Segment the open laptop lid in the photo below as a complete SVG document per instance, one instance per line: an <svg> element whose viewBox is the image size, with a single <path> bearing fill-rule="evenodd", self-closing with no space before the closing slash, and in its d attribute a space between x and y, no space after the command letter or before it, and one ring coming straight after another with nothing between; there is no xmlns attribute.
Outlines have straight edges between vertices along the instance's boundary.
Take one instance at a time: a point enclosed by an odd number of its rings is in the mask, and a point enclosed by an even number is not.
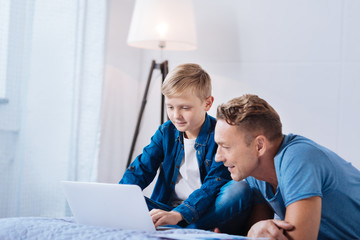
<svg viewBox="0 0 360 240"><path fill-rule="evenodd" d="M75 218L76 222L87 225L102 226L116 228L155 231L155 227L152 221L142 192L139 186L135 185L114 184L87 182L61 181L65 195L71 210Z"/></svg>

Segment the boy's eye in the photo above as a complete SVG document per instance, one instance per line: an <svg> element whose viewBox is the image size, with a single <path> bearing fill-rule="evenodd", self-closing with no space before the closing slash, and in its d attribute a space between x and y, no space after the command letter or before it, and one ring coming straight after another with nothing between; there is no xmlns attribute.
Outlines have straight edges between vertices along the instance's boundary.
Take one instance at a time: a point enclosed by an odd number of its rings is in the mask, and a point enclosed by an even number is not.
<svg viewBox="0 0 360 240"><path fill-rule="evenodd" d="M171 106L167 106L168 109L173 109L173 107Z"/></svg>

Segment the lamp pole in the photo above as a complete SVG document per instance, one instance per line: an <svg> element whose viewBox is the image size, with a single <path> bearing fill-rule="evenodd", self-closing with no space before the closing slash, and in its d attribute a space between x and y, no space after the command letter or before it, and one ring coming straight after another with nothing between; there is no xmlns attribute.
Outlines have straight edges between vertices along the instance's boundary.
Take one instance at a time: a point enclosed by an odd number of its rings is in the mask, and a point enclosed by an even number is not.
<svg viewBox="0 0 360 240"><path fill-rule="evenodd" d="M134 150L139 132L143 114L147 101L147 97L152 77L152 74L155 69L159 69L161 71L162 79L162 83L164 82L165 78L168 73L168 62L167 60L161 63L156 63L154 59L151 64L151 66L147 81L147 82L142 100L141 105L141 107L138 115L137 122L134 134L132 141L130 150L126 167L128 167L131 163ZM165 95L161 94L161 111L160 124L164 123L164 105L165 101L164 96Z"/></svg>
<svg viewBox="0 0 360 240"><path fill-rule="evenodd" d="M132 16L127 42L129 46L147 49L160 49L162 54L163 50L187 51L196 49L196 40L195 21L193 5L193 0L136 0ZM140 124L147 100L147 96L152 76L154 69L160 69L162 76L162 83L168 73L168 60L157 64L153 59L151 66L137 122L127 162L127 168L132 160L133 153L140 128ZM161 125L164 121L164 106L165 98L161 93Z"/></svg>

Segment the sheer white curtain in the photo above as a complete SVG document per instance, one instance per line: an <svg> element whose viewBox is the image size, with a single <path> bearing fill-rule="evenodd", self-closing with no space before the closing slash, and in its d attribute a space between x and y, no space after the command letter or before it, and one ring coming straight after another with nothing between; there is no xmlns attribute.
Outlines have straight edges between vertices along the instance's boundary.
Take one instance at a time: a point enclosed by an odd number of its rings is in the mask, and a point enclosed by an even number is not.
<svg viewBox="0 0 360 240"><path fill-rule="evenodd" d="M88 0L34 0L30 1L16 0L0 0L1 40L0 46L6 46L6 51L0 51L0 69L6 69L6 73L1 73L6 82L0 85L7 88L1 90L7 100L0 103L0 217L23 216L64 216L67 212L67 207L59 181L64 180L95 181L98 150L99 121L103 82L104 44L106 25L106 1Z"/></svg>

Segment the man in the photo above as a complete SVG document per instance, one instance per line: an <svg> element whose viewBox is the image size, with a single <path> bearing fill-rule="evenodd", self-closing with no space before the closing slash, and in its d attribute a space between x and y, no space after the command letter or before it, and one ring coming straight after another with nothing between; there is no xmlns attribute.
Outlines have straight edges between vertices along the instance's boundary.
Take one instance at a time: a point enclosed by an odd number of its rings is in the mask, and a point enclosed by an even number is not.
<svg viewBox="0 0 360 240"><path fill-rule="evenodd" d="M254 195L254 205L251 218L252 226L247 234L251 237L268 237L275 239L360 239L360 171L328 149L304 137L292 134L282 135L282 125L278 114L266 101L255 95L244 95L218 107L217 112L217 122L215 130L215 140L218 145L215 161L224 163L235 181L246 179ZM279 219L273 219L274 214Z"/></svg>

